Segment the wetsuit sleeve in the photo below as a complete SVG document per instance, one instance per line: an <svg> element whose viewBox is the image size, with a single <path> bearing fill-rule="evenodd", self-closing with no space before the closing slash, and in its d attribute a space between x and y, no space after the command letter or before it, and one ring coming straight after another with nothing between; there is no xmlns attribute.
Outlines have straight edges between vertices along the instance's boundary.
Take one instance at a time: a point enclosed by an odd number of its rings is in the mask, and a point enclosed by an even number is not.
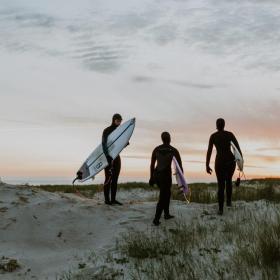
<svg viewBox="0 0 280 280"><path fill-rule="evenodd" d="M109 155L107 147L107 142L109 134L108 133L106 130L106 128L103 132L102 139L102 145L103 151L106 157L107 159Z"/></svg>
<svg viewBox="0 0 280 280"><path fill-rule="evenodd" d="M180 153L179 154L178 150L175 149L175 154L174 155L182 171L183 172L184 172L181 158Z"/></svg>
<svg viewBox="0 0 280 280"><path fill-rule="evenodd" d="M240 153L243 158L243 155L238 142L236 138L233 133L231 133L231 137L232 139L231 140L234 144Z"/></svg>
<svg viewBox="0 0 280 280"><path fill-rule="evenodd" d="M156 150L154 150L152 154L150 168L150 178L152 178L154 173L156 160Z"/></svg>
<svg viewBox="0 0 280 280"><path fill-rule="evenodd" d="M214 143L213 136L212 134L211 137L210 136L208 147L206 159L206 166L209 166L211 158L213 147Z"/></svg>

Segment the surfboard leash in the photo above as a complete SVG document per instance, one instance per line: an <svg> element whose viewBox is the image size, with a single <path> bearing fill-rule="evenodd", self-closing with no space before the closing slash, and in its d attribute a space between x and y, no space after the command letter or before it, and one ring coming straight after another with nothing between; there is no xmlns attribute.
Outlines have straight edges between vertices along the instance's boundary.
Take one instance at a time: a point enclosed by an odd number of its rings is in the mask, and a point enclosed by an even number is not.
<svg viewBox="0 0 280 280"><path fill-rule="evenodd" d="M188 204L191 202L191 190L188 186L188 192L187 192L189 195L189 200L186 193L184 190L184 186L180 186L177 184L179 190L182 195L183 193L183 195L185 199Z"/></svg>
<svg viewBox="0 0 280 280"><path fill-rule="evenodd" d="M78 176L72 181L72 186L74 187L75 182L79 179Z"/></svg>
<svg viewBox="0 0 280 280"><path fill-rule="evenodd" d="M72 184L74 191L78 196L86 198L80 191L76 188L75 183L77 180L81 180L82 178L82 172L80 171L77 172L77 177L73 180Z"/></svg>
<svg viewBox="0 0 280 280"><path fill-rule="evenodd" d="M244 172L245 171L240 171L239 169L239 172L237 180L235 183L235 186L238 187L239 187L241 183L241 179L244 178L245 182L247 180L246 176Z"/></svg>

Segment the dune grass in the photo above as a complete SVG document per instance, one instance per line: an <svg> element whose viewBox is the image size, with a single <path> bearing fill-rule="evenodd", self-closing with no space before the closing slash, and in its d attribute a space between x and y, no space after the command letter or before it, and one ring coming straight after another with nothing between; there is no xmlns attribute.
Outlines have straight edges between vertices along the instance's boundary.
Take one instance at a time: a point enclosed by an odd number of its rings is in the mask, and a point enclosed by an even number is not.
<svg viewBox="0 0 280 280"><path fill-rule="evenodd" d="M263 179L258 181L254 180L245 181L241 186L237 187L233 186L232 201L238 201L240 200L248 202L251 201L255 201L263 199L269 201L280 202L280 180L267 180ZM212 183L210 184L197 184L190 184L191 194L190 198L191 202L204 203L208 204L217 202L217 185ZM173 190L173 199L178 200L184 200L183 196L179 193L175 187Z"/></svg>
<svg viewBox="0 0 280 280"><path fill-rule="evenodd" d="M243 182L242 186L234 189L233 196L234 200L246 201L251 203L236 202L236 207L228 211L226 216L219 217L209 211L206 205L201 207L201 213L196 215L188 222L182 217L171 224L162 225L158 228L149 227L142 230L130 230L125 232L118 238L114 249L103 260L99 260L99 265L94 264L87 272L83 270L65 278L58 278L76 280L98 279L117 280L124 279L141 280L160 279L164 280L175 279L181 280L190 279L254 279L275 280L280 278L280 179L259 179ZM192 192L191 201L206 204L216 202L217 184L210 184L198 183L190 185ZM155 189L143 183L120 184L120 189L125 190L140 188L150 191ZM175 185L173 191L173 198L183 200L183 196L179 194ZM46 187L46 190L56 191L51 187ZM98 191L102 191L102 186L98 186ZM90 189L94 186L85 186Z"/></svg>
<svg viewBox="0 0 280 280"><path fill-rule="evenodd" d="M162 231L152 230L148 232L136 231L125 233L119 241L116 248L122 253L120 254L130 260L129 273L133 279L244 279L280 279L280 205L271 203L258 204L252 209L243 209L234 213L230 219L213 222L213 220L206 217L200 221L194 220L188 224L183 221L178 221L174 229L166 229Z"/></svg>
<svg viewBox="0 0 280 280"><path fill-rule="evenodd" d="M233 211L228 212L226 217L218 217L213 214L194 216L188 223L182 216L174 223L163 225L159 228L152 228L140 230L133 230L125 232L119 237L114 248L104 257L94 261L92 266L88 263L88 268L72 274L64 274L58 280L87 280L91 279L114 280L128 279L139 280L161 279L166 280L176 279L180 280L209 279L253 279L276 280L280 279L280 204L263 201L249 203L242 203Z"/></svg>
<svg viewBox="0 0 280 280"><path fill-rule="evenodd" d="M270 178L266 179L256 179L245 181L243 181L240 187L233 187L233 201L243 200L249 202L263 199L275 202L280 202L280 179L275 179ZM190 198L191 202L208 204L217 202L217 183L195 183L189 185L191 190L191 196ZM71 185L46 185L36 186L36 187L50 192L54 192L75 193L75 188L87 197L92 198L97 193L103 191L103 185L78 185L74 187ZM148 191L158 190L156 186L152 187L145 183L131 182L129 183L122 183L118 185L119 190L123 190L142 189ZM172 189L172 199L185 201L185 200L182 194L178 190L178 188L174 185Z"/></svg>
<svg viewBox="0 0 280 280"><path fill-rule="evenodd" d="M84 195L89 198L92 198L95 194L99 192L103 192L103 185L101 184L97 184L93 185L75 185L74 187L71 185L46 185L32 186L33 188L37 188L41 189L45 191L52 192L74 193L78 190L80 192ZM118 189L120 190L124 190L128 191L134 189L141 189L149 191L151 191L155 189L155 187L152 187L145 183L134 182L131 182L127 183L122 183L118 185Z"/></svg>

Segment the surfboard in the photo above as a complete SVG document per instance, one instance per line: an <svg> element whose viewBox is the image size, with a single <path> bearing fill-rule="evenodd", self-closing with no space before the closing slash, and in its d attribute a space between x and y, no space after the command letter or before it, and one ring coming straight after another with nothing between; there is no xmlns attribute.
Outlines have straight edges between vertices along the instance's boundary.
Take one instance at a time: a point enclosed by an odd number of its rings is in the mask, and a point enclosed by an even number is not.
<svg viewBox="0 0 280 280"><path fill-rule="evenodd" d="M240 172L243 172L244 162L244 160L242 156L237 148L234 144L235 143L231 142L231 145L234 157L235 157L235 160L237 164L238 168Z"/></svg>
<svg viewBox="0 0 280 280"><path fill-rule="evenodd" d="M116 129L108 136L107 145L109 155L114 159L118 156L123 149L127 146L135 128L136 119L134 118L127 121L121 125ZM81 176L78 178L80 182L84 182L87 180L92 178L108 166L108 162L104 153L103 148L101 143L89 156L82 165L79 169L77 173L80 172Z"/></svg>
<svg viewBox="0 0 280 280"><path fill-rule="evenodd" d="M175 157L174 156L172 160L175 172L175 176L178 187L181 189L186 200L187 201L189 202L187 198L187 196L190 192L188 185L181 168L177 161Z"/></svg>

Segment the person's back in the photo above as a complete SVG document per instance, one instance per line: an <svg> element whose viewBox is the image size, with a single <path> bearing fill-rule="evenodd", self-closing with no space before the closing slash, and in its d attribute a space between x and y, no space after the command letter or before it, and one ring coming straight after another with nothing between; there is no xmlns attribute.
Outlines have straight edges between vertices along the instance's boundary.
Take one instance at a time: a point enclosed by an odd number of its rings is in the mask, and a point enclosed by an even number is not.
<svg viewBox="0 0 280 280"><path fill-rule="evenodd" d="M217 153L216 156L216 160L223 161L229 161L234 160L234 156L231 150L231 142L235 142L235 138L234 136L231 132L222 130L223 131L218 131L212 134L210 138L210 141L212 141L216 148Z"/></svg>
<svg viewBox="0 0 280 280"><path fill-rule="evenodd" d="M155 148L154 153L156 159L157 165L155 169L157 171L155 172L166 173L166 175L169 175L171 172L171 168L172 160L174 156L180 161L180 158L179 153L176 148L175 148L169 144L163 144Z"/></svg>

